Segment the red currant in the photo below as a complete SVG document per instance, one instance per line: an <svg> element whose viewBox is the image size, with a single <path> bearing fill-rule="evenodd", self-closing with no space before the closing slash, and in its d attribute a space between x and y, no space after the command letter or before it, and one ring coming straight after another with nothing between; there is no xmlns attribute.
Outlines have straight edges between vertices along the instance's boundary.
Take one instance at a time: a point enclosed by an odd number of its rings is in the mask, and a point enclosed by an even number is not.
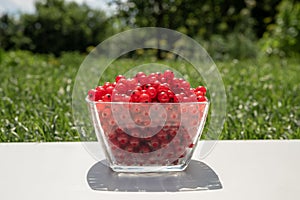
<svg viewBox="0 0 300 200"><path fill-rule="evenodd" d="M138 72L135 77L138 78L142 76L146 76L147 75L143 72Z"/></svg>
<svg viewBox="0 0 300 200"><path fill-rule="evenodd" d="M112 93L114 89L114 87L112 86L108 86L105 91L106 91L107 94L112 94Z"/></svg>
<svg viewBox="0 0 300 200"><path fill-rule="evenodd" d="M157 138L153 138L150 142L151 147L154 149L155 149L159 148L160 144L159 140Z"/></svg>
<svg viewBox="0 0 300 200"><path fill-rule="evenodd" d="M118 83L115 88L117 92L121 94L125 94L127 89L126 85L125 84L121 82L122 83Z"/></svg>
<svg viewBox="0 0 300 200"><path fill-rule="evenodd" d="M194 92L196 96L204 96L204 93L200 91L196 91Z"/></svg>
<svg viewBox="0 0 300 200"><path fill-rule="evenodd" d="M107 82L100 86L88 91L88 97L91 101L95 101L102 128L111 148L117 163L123 165L141 165L158 164L162 165L177 164L181 162L181 158L185 157L187 148L194 148L194 140L198 130L199 122L205 108L205 104L179 104L166 104L165 108L165 112L159 112L159 108L151 110L157 113L157 117L150 120L150 108L151 104L138 104L154 102L160 103L197 102L207 102L206 89L203 85L196 88L190 88L190 83L181 78L175 78L174 74L171 70L167 70L163 73L152 73L147 76L144 72L137 73L135 77L126 79L124 75L118 75L113 83ZM128 117L125 111L129 109L131 118L133 119L134 123L125 124L121 127L118 125L119 121L125 122ZM155 127L149 125L155 123L162 119L166 120L164 127ZM116 104L116 107L106 103L111 101L116 102L136 102L131 104ZM127 153L150 153L149 152L157 152L155 157L146 155ZM164 152L156 151L161 148L168 148L168 151ZM153 135L153 132L157 132L157 128L161 129L157 134ZM117 113L117 117L111 113ZM125 134L129 131L130 135Z"/></svg>
<svg viewBox="0 0 300 200"><path fill-rule="evenodd" d="M142 93L139 98L139 102L146 103L150 102L151 100L149 95L145 93Z"/></svg>
<svg viewBox="0 0 300 200"><path fill-rule="evenodd" d="M106 102L110 102L111 100L111 94L105 94L102 98L103 101Z"/></svg>
<svg viewBox="0 0 300 200"><path fill-rule="evenodd" d="M181 85L181 87L185 90L189 90L190 88L190 84L186 81L182 81L180 85Z"/></svg>
<svg viewBox="0 0 300 200"><path fill-rule="evenodd" d="M164 77L168 80L172 80L174 77L174 73L170 70L166 70L164 73Z"/></svg>
<svg viewBox="0 0 300 200"><path fill-rule="evenodd" d="M102 118L110 118L111 114L111 110L109 108L105 108L101 113Z"/></svg>
<svg viewBox="0 0 300 200"><path fill-rule="evenodd" d="M157 132L157 138L162 141L163 140L167 140L168 135L167 132L161 130L158 134Z"/></svg>
<svg viewBox="0 0 300 200"><path fill-rule="evenodd" d="M128 135L124 134L119 134L121 135L117 136L117 141L118 139L119 144L124 145L128 143Z"/></svg>
<svg viewBox="0 0 300 200"><path fill-rule="evenodd" d="M96 97L95 99L96 93L95 95L96 91L95 89L92 89L88 91L88 96L89 100L95 101Z"/></svg>
<svg viewBox="0 0 300 200"><path fill-rule="evenodd" d="M202 92L203 96L205 95L207 90L206 89L204 86L198 86L195 90L196 93L198 91Z"/></svg>
<svg viewBox="0 0 300 200"><path fill-rule="evenodd" d="M148 146L144 145L142 147L141 145L139 152L142 153L149 153L150 152L150 148Z"/></svg>
<svg viewBox="0 0 300 200"><path fill-rule="evenodd" d="M197 101L200 102L206 102L206 100L207 100L205 96L197 96Z"/></svg>
<svg viewBox="0 0 300 200"><path fill-rule="evenodd" d="M126 79L125 76L122 75L117 75L119 76L116 76L115 81L117 84L119 80L122 79Z"/></svg>
<svg viewBox="0 0 300 200"><path fill-rule="evenodd" d="M164 83L160 84L157 88L157 92L167 92L168 91L170 87L168 83Z"/></svg>
<svg viewBox="0 0 300 200"><path fill-rule="evenodd" d="M151 99L152 99L156 97L157 93L156 89L154 87L150 86L150 87L146 89L148 90L146 90L148 95L149 95Z"/></svg>
<svg viewBox="0 0 300 200"><path fill-rule="evenodd" d="M162 103L167 103L169 101L169 97L166 92L159 92L157 96L158 101Z"/></svg>
<svg viewBox="0 0 300 200"><path fill-rule="evenodd" d="M109 86L113 85L109 82L105 82L103 86L105 90L108 86Z"/></svg>
<svg viewBox="0 0 300 200"><path fill-rule="evenodd" d="M142 93L140 90L133 90L131 96L132 103L133 102L138 102Z"/></svg>
<svg viewBox="0 0 300 200"><path fill-rule="evenodd" d="M140 146L139 145L140 142L139 139L135 138L131 138L133 139L130 139L129 143L134 147Z"/></svg>

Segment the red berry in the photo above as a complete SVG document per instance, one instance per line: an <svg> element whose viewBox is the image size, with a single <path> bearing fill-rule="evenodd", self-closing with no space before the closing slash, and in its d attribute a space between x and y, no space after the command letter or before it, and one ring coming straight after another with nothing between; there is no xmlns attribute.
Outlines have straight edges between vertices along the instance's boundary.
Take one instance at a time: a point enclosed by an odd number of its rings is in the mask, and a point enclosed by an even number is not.
<svg viewBox="0 0 300 200"><path fill-rule="evenodd" d="M134 88L137 84L137 80L134 78L130 78L126 80L126 84L130 90L134 89Z"/></svg>
<svg viewBox="0 0 300 200"><path fill-rule="evenodd" d="M204 96L205 94L203 92L199 91L196 91L194 92L196 96Z"/></svg>
<svg viewBox="0 0 300 200"><path fill-rule="evenodd" d="M157 81L157 79L154 75L154 78L153 76L149 77L148 75L148 82L152 84L153 83L156 81Z"/></svg>
<svg viewBox="0 0 300 200"><path fill-rule="evenodd" d="M169 80L164 77L161 77L160 80L161 83L167 83L168 81Z"/></svg>
<svg viewBox="0 0 300 200"><path fill-rule="evenodd" d="M103 101L106 102L110 102L111 100L111 94L105 94L102 98Z"/></svg>
<svg viewBox="0 0 300 200"><path fill-rule="evenodd" d="M142 153L149 153L150 152L150 148L148 146L144 145L142 147L141 145L139 152Z"/></svg>
<svg viewBox="0 0 300 200"><path fill-rule="evenodd" d="M145 90L146 90L150 87L152 86L150 85L152 84L148 83L144 85L143 88Z"/></svg>
<svg viewBox="0 0 300 200"><path fill-rule="evenodd" d="M157 80L153 82L152 85L153 87L157 89L158 87L161 83L161 82Z"/></svg>
<svg viewBox="0 0 300 200"><path fill-rule="evenodd" d="M119 76L116 76L115 81L117 84L119 80L122 79L126 79L125 76L122 75L117 75Z"/></svg>
<svg viewBox="0 0 300 200"><path fill-rule="evenodd" d="M178 113L173 111L173 112L170 113L169 118L172 120L178 119Z"/></svg>
<svg viewBox="0 0 300 200"><path fill-rule="evenodd" d="M144 89L140 86L142 85L138 85L133 89L136 90L142 91Z"/></svg>
<svg viewBox="0 0 300 200"><path fill-rule="evenodd" d="M122 134L118 136L117 139L119 143L119 144L124 145L128 143L128 135L124 134Z"/></svg>
<svg viewBox="0 0 300 200"><path fill-rule="evenodd" d="M180 94L175 94L174 102L180 102L178 103L182 102L183 98Z"/></svg>
<svg viewBox="0 0 300 200"><path fill-rule="evenodd" d="M130 96L131 95L133 90L128 89L126 92L126 95Z"/></svg>
<svg viewBox="0 0 300 200"><path fill-rule="evenodd" d="M146 91L147 90L143 89L142 88L141 93L146 93Z"/></svg>
<svg viewBox="0 0 300 200"><path fill-rule="evenodd" d="M103 86L100 86L96 87L96 89L99 93L100 91L101 96L105 95L106 93L105 88Z"/></svg>
<svg viewBox="0 0 300 200"><path fill-rule="evenodd" d="M94 101L95 101L95 96L96 90L94 89L92 89L88 91L88 96L89 100Z"/></svg>
<svg viewBox="0 0 300 200"><path fill-rule="evenodd" d="M168 89L167 94L169 98L169 102L175 102L175 95L170 89L169 91Z"/></svg>
<svg viewBox="0 0 300 200"><path fill-rule="evenodd" d="M115 102L123 102L123 95L125 94L114 93L112 96L112 101Z"/></svg>
<svg viewBox="0 0 300 200"><path fill-rule="evenodd" d="M156 74L153 72L149 74L148 77L150 78L151 77L155 77L156 79Z"/></svg>
<svg viewBox="0 0 300 200"><path fill-rule="evenodd" d="M136 104L132 104L131 106L130 104L130 111L135 114L137 114L141 112L141 106L140 106Z"/></svg>
<svg viewBox="0 0 300 200"><path fill-rule="evenodd" d="M121 98L123 99L122 102L130 102L130 96L126 95L125 95Z"/></svg>
<svg viewBox="0 0 300 200"><path fill-rule="evenodd" d="M173 78L173 80L171 82L172 89L178 89L180 84L180 82L178 78Z"/></svg>
<svg viewBox="0 0 300 200"><path fill-rule="evenodd" d="M180 85L183 89L184 87L184 90L189 90L190 88L190 84L186 81L182 81Z"/></svg>
<svg viewBox="0 0 300 200"><path fill-rule="evenodd" d="M134 147L131 145L127 145L125 149L127 150L125 151L131 152L129 153L134 152Z"/></svg>
<svg viewBox="0 0 300 200"><path fill-rule="evenodd" d="M111 132L107 135L110 141L111 140L112 140L116 138L117 137L116 133L112 131L113 132Z"/></svg>
<svg viewBox="0 0 300 200"><path fill-rule="evenodd" d="M207 100L205 96L198 96L197 99L198 102L206 102L206 100Z"/></svg>
<svg viewBox="0 0 300 200"><path fill-rule="evenodd" d="M137 78L138 82L142 85L146 84L148 81L148 77L145 75L143 75Z"/></svg>
<svg viewBox="0 0 300 200"><path fill-rule="evenodd" d="M102 118L110 118L111 114L111 110L109 108L105 108L101 113Z"/></svg>
<svg viewBox="0 0 300 200"><path fill-rule="evenodd" d="M174 73L170 70L166 70L164 73L164 77L169 80L172 80L174 77Z"/></svg>
<svg viewBox="0 0 300 200"><path fill-rule="evenodd" d="M168 83L164 83L160 84L157 88L157 92L167 92L169 90L170 86Z"/></svg>
<svg viewBox="0 0 300 200"><path fill-rule="evenodd" d="M149 95L151 99L155 98L157 94L157 92L155 88L151 86L152 87L147 88L147 90L146 90L148 95Z"/></svg>
<svg viewBox="0 0 300 200"><path fill-rule="evenodd" d="M112 94L112 93L114 89L115 88L111 85L112 86L108 86L105 91L106 91L107 94Z"/></svg>
<svg viewBox="0 0 300 200"><path fill-rule="evenodd" d="M141 125L143 122L144 121L142 117L138 115L137 114L134 118L134 122L138 125Z"/></svg>
<svg viewBox="0 0 300 200"><path fill-rule="evenodd" d="M139 145L140 142L138 138L133 138L131 139L130 139L129 143L134 147L140 146Z"/></svg>
<svg viewBox="0 0 300 200"><path fill-rule="evenodd" d="M195 92L199 91L203 93L203 95L205 95L207 90L206 89L204 86L198 86L195 90Z"/></svg>
<svg viewBox="0 0 300 200"><path fill-rule="evenodd" d="M176 130L169 130L168 134L169 132L169 134L172 138L176 136L177 132Z"/></svg>
<svg viewBox="0 0 300 200"><path fill-rule="evenodd" d="M125 84L121 82L122 83L118 83L115 88L117 92L121 94L125 94L127 89L126 85Z"/></svg>
<svg viewBox="0 0 300 200"><path fill-rule="evenodd" d="M146 103L150 102L151 100L149 95L145 93L142 93L139 98L139 102Z"/></svg>
<svg viewBox="0 0 300 200"><path fill-rule="evenodd" d="M155 149L159 148L160 144L159 140L157 138L153 138L150 142L151 147L154 149Z"/></svg>
<svg viewBox="0 0 300 200"><path fill-rule="evenodd" d="M168 135L167 132L166 132L162 130L158 133L157 134L157 138L162 141L165 140L167 140Z"/></svg>
<svg viewBox="0 0 300 200"><path fill-rule="evenodd" d="M113 85L109 82L105 82L103 86L105 90L108 86L109 86Z"/></svg>
<svg viewBox="0 0 300 200"><path fill-rule="evenodd" d="M142 93L140 90L133 90L131 96L131 100L134 102L138 102Z"/></svg>
<svg viewBox="0 0 300 200"><path fill-rule="evenodd" d="M143 72L138 72L135 77L138 78L142 76L146 76L147 75Z"/></svg>
<svg viewBox="0 0 300 200"><path fill-rule="evenodd" d="M163 76L161 72L156 72L155 75L158 80L160 80Z"/></svg>
<svg viewBox="0 0 300 200"><path fill-rule="evenodd" d="M158 92L157 98L159 102L164 103L168 102L169 101L169 97L166 92L160 92L159 94Z"/></svg>

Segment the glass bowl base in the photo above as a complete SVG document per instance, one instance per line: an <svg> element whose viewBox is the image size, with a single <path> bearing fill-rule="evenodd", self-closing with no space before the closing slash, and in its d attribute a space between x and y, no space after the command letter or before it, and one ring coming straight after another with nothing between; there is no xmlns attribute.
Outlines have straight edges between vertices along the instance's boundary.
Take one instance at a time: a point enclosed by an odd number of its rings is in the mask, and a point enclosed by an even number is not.
<svg viewBox="0 0 300 200"><path fill-rule="evenodd" d="M152 172L177 172L184 171L188 165L188 163L181 163L183 164L164 166L154 166L156 165L150 166L129 166L115 165L111 165L110 167L113 171L118 172L138 173L142 173L145 172L145 173Z"/></svg>

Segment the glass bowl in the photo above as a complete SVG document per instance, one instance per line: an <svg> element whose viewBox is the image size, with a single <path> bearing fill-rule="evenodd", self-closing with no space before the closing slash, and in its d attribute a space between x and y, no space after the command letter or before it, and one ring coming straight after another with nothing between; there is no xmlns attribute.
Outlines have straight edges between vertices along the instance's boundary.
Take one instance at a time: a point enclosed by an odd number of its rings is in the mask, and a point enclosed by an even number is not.
<svg viewBox="0 0 300 200"><path fill-rule="evenodd" d="M183 171L188 165L191 159L204 127L209 107L209 102L160 103L142 103L120 102L99 102L91 101L86 98L97 138L101 145L106 156L107 162L113 171L120 172L156 172Z"/></svg>

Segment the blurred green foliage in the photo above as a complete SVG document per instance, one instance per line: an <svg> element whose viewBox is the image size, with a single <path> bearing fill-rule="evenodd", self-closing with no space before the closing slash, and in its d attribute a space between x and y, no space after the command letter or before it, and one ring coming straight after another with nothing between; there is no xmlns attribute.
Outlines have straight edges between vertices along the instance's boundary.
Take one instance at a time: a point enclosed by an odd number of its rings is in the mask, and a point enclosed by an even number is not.
<svg viewBox="0 0 300 200"><path fill-rule="evenodd" d="M36 11L34 14L22 14L18 20L5 15L0 18L0 33L1 31L0 42L3 49L17 49L19 48L29 50L40 53L51 53L58 55L63 51L79 51L84 52L88 46L96 45L106 37L109 32L109 27L105 12L98 10L92 9L86 5L79 5L74 2L66 2L62 0L46 0L42 1L37 1L35 5Z"/></svg>
<svg viewBox="0 0 300 200"><path fill-rule="evenodd" d="M143 27L147 26L164 27L179 31L192 37L199 41L208 51L213 58L217 59L236 58L240 59L247 58L255 58L259 51L259 46L256 45L258 41L267 30L268 25L275 23L275 17L279 11L274 8L282 1L278 0L265 0L259 1L253 0L237 1L231 0L227 1L223 0L205 0L201 1L193 0L152 0L148 1L130 0L125 1L121 0L114 0L110 3L117 6L118 13L115 17L121 20L122 27ZM161 54L156 57L162 57Z"/></svg>
<svg viewBox="0 0 300 200"><path fill-rule="evenodd" d="M64 51L78 51L83 52L88 51L105 39L113 34L130 28L150 26L170 28L188 35L200 42L215 59L239 58L255 58L260 52L279 55L289 55L300 51L299 36L300 0L244 0L240 1L228 0L154 0L145 1L133 0L112 0L107 3L116 10L112 13L91 8L85 4L80 5L74 2L62 0L40 0L35 3L36 12L32 14L21 14L19 18L5 14L0 17L0 47L6 50L13 49L23 49L41 53L51 53L58 55ZM156 57L163 58L163 52L157 50Z"/></svg>
<svg viewBox="0 0 300 200"><path fill-rule="evenodd" d="M268 26L268 31L264 33L264 37L262 40L262 49L268 54L274 54L278 55L282 57L300 52L300 1L282 0L278 7L278 13L276 16L276 23Z"/></svg>

